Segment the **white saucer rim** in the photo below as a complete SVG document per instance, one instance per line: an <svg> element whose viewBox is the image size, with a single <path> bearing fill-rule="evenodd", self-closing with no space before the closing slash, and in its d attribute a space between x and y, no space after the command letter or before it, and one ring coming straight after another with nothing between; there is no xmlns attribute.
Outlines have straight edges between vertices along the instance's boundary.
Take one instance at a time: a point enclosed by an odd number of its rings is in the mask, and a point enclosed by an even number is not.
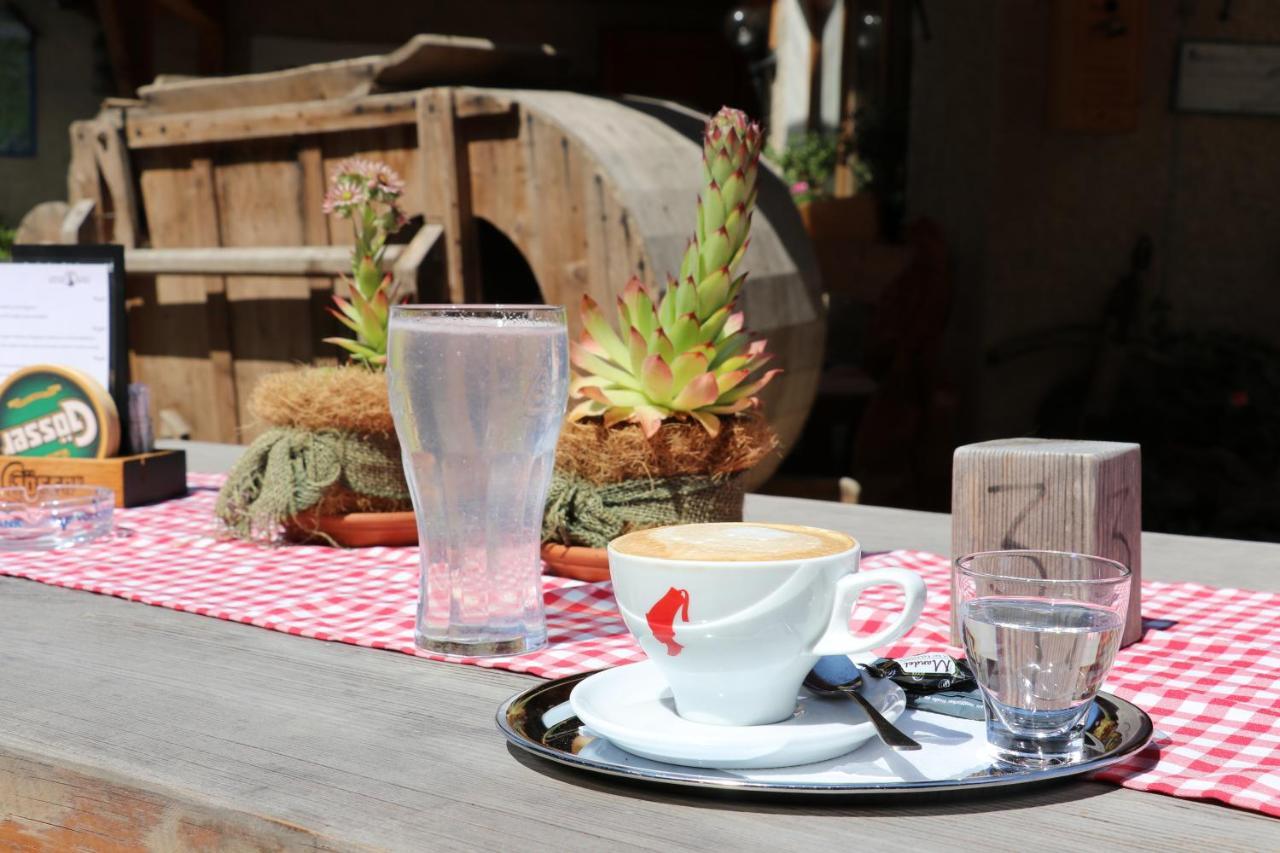
<svg viewBox="0 0 1280 853"><path fill-rule="evenodd" d="M629 675L665 684L653 661L642 661L593 673L573 688L568 700L573 712L590 732L602 737L625 751L659 762L707 768L735 769L781 767L824 759L811 757L817 753L829 758L852 752L876 734L873 725L866 718L859 722L822 722L812 725L796 725L797 716L777 723L755 726L721 726L690 721L672 716L677 725L690 735L672 740L670 732L639 731L598 712L599 702L589 705L587 697L610 680ZM905 694L899 686L887 680L877 683L876 707L891 722L906 710ZM794 740L783 743L762 743L756 753L744 748L743 738L784 732ZM848 709L840 709L836 715L860 713L852 704ZM810 696L805 692L806 701L821 703L829 700ZM789 754L804 757L802 762L783 757Z"/></svg>

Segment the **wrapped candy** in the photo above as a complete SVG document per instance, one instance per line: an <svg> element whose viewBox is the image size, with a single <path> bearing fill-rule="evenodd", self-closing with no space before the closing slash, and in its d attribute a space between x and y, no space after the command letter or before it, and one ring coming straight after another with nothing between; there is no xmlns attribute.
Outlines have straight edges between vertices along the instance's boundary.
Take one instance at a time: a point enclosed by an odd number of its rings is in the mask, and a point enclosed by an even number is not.
<svg viewBox="0 0 1280 853"><path fill-rule="evenodd" d="M900 659L882 658L864 666L872 676L889 678L901 687L907 695L907 705L914 709L978 721L985 718L984 704L972 673L966 661L953 658L942 652L931 652Z"/></svg>

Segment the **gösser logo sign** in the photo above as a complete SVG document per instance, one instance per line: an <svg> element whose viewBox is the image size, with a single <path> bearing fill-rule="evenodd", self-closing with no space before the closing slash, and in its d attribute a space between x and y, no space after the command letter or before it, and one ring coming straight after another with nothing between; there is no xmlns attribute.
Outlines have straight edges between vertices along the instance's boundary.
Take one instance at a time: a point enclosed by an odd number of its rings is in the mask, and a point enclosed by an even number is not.
<svg viewBox="0 0 1280 853"><path fill-rule="evenodd" d="M0 383L0 455L42 457L104 458L115 453L119 440L119 420L113 401L94 380L76 371L48 365L39 365L20 370Z"/></svg>

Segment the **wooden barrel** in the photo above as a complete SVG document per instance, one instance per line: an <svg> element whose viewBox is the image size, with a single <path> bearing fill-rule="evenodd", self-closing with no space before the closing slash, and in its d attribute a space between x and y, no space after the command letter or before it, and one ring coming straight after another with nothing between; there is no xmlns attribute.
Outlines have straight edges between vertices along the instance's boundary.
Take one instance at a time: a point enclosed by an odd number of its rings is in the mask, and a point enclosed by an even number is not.
<svg viewBox="0 0 1280 853"><path fill-rule="evenodd" d="M421 268L419 298L492 301L503 294L474 236L484 221L518 249L545 301L575 307L583 290L609 305L633 273L658 286L676 270L695 225L702 117L663 102L622 102L567 92L435 87L415 91L285 103L178 110L145 105L109 106L95 121L73 124L72 202L91 198L99 215L86 232L133 247L187 251L208 246L237 251L234 265L214 252L213 264L130 276L130 336L133 376L152 385L157 407L173 409L192 425L192 438L227 441L255 435L244 405L258 377L302 363L334 359L338 350L320 340L338 330L322 311L333 282L328 269L245 266L254 258L280 255L276 248L349 244L350 224L319 212L328 172L343 156L367 156L387 162L405 178L404 207L444 234ZM763 168L742 300L749 328L767 339L785 373L765 390L766 413L787 448L799 434L816 392L825 326L820 283L810 244L782 181ZM779 456L755 472L751 485L759 484L780 462Z"/></svg>

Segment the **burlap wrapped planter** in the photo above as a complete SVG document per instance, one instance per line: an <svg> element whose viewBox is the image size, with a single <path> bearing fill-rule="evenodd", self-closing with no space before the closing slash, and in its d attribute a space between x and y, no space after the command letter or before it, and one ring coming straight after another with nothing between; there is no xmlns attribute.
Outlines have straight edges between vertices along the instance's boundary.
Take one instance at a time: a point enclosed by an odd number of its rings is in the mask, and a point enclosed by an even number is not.
<svg viewBox="0 0 1280 853"><path fill-rule="evenodd" d="M259 382L248 405L252 416L269 427L254 441L232 469L218 497L216 514L228 531L241 538L274 541L284 538L346 544L406 544L416 540L411 501L387 400L385 375L362 366L334 368L310 368L269 376ZM347 540L338 520L353 517L360 513L363 535Z"/></svg>
<svg viewBox="0 0 1280 853"><path fill-rule="evenodd" d="M543 521L543 556L553 571L588 581L608 578L602 551L610 540L633 530L683 523L742 521L744 490L741 475L777 448L778 440L765 419L756 413L723 419L720 434L713 438L694 422L668 421L653 438L646 439L638 426L629 424L606 428L598 420L564 424L557 448L556 464Z"/></svg>

